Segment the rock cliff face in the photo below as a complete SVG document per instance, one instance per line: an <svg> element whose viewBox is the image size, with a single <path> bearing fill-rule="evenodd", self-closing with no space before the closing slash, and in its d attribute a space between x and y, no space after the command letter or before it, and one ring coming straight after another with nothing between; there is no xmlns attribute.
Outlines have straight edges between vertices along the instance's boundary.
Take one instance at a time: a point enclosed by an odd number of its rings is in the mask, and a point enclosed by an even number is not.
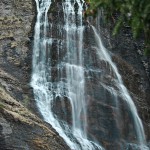
<svg viewBox="0 0 150 150"><path fill-rule="evenodd" d="M119 33L115 36L111 36L112 31L113 33L114 22L111 22L111 26L110 24L106 27L101 21L101 27L100 31L104 41L105 45L110 52L112 52L112 58L113 60L116 64L123 79L124 83L128 89L130 94L132 97L139 113L139 115L142 120L145 129L145 133L147 138L147 141L150 141L150 107L149 109L150 103L150 56L145 56L144 53L144 37L140 37L139 39L133 39L131 28L127 26L124 26Z"/></svg>
<svg viewBox="0 0 150 150"><path fill-rule="evenodd" d="M19 100L27 104L28 98L26 94L25 93L27 92L28 88L27 83L29 83L30 79L32 50L31 45L32 43L33 31L35 12L35 5L32 0L23 1L3 0L1 1L0 18L0 27L1 31L0 38L0 69L1 83L7 90L10 93Z"/></svg>
<svg viewBox="0 0 150 150"><path fill-rule="evenodd" d="M32 92L29 85L31 72L32 51L33 31L35 20L35 13L36 7L34 1L30 0L2 0L0 3L0 53L0 149L3 150L9 149L14 150L54 150L58 149L65 150L69 149L64 142L58 135L51 127L51 126L45 123L35 115L33 113L39 114L34 104L34 100Z"/></svg>
<svg viewBox="0 0 150 150"><path fill-rule="evenodd" d="M56 150L65 149L63 150L69 149L64 143L62 139L59 137L60 136L53 131L52 131L50 126L43 122L43 121L33 114L31 112L18 102L12 97L1 87L0 88L0 94L1 92L0 99L0 146L1 150L11 149L12 150Z"/></svg>
<svg viewBox="0 0 150 150"><path fill-rule="evenodd" d="M140 39L134 40L131 33L131 30L124 28L119 35L111 40L112 46L112 53L113 51L115 55L116 54L113 58L117 65L124 81L124 82L130 93L138 110L140 118L142 119L143 124L145 128L145 133L147 137L147 140L150 141L150 91L150 57L148 56L144 56L144 44L143 40Z"/></svg>
<svg viewBox="0 0 150 150"><path fill-rule="evenodd" d="M32 51L33 33L36 10L34 0L1 0L0 5L0 55L0 142L0 148L3 150L7 149L24 150L49 150L54 149L65 150L69 149L64 142L55 132L50 126L37 117L37 116L41 117L35 105L32 90L29 85L31 72ZM143 121L148 142L150 139L150 97L149 90L150 92L149 67L149 59L142 54L143 47L142 40L134 41L130 32L127 28L123 29L117 37L107 37L109 30L102 26L101 31L105 44L108 49L111 49L113 59L116 63L123 78L125 84L129 90L139 111L139 114ZM103 113L99 111L107 108L107 106L103 107L100 103L95 107L91 100L91 107L89 111L93 112L89 119L93 130L88 132L94 132L95 136L106 134L106 130L102 129L97 129L105 133L98 133L95 129L95 123L94 117L97 118L97 113ZM57 16L49 15L49 18L57 22ZM98 88L95 81L94 85L87 85L87 87ZM66 101L68 112L71 111L68 103ZM111 139L106 139L102 145L107 145L106 141ZM92 108L96 108L97 112ZM67 121L70 122L70 117ZM55 35L60 33L54 33ZM112 145L107 146L111 147Z"/></svg>

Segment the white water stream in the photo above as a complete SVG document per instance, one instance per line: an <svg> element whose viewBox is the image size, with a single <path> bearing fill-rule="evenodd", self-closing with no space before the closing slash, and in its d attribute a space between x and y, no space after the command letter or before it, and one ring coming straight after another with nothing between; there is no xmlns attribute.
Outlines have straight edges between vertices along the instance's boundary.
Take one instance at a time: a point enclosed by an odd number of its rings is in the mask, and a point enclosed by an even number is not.
<svg viewBox="0 0 150 150"><path fill-rule="evenodd" d="M149 148L145 146L146 142L143 126L141 120L138 115L137 110L134 103L133 102L126 88L123 83L122 79L115 64L112 62L111 58L106 49L103 45L102 41L99 35L94 26L92 26L92 28L94 32L95 38L97 45L97 54L99 55L99 59L103 60L107 62L112 65L111 66L112 72L114 72L116 77L115 82L116 86L118 87L119 91L121 94L122 98L126 101L131 112L133 117L134 126L136 131L138 143L140 144L141 149L146 150L146 149L148 150Z"/></svg>
<svg viewBox="0 0 150 150"><path fill-rule="evenodd" d="M51 57L53 38L47 36L51 31L51 26L48 20L48 11L51 6L51 0L35 0L37 7L37 20L35 26L34 44L33 51L33 70L32 74L31 85L33 88L35 98L38 108L46 122L50 123L53 127L65 141L71 149L76 150L103 150L102 146L94 141L89 140L87 134L87 112L85 96L86 93L85 88L85 76L84 78L85 71L84 67L83 44L83 35L84 27L82 21L83 3L85 2L79 0L73 1L66 0L62 4L64 16L64 24L63 29L65 33L66 47L66 55L64 60L57 65L57 70L65 69L66 74L66 78L64 82L62 71L59 71L59 80L54 83L52 80L52 64ZM99 59L103 59L111 65L112 69L116 76L116 84L120 90L120 92L126 101L127 101L128 105L132 112L133 117L139 144L142 146L145 144L145 138L142 124L140 119L138 116L136 108L132 100L123 84L121 77L116 67L112 61L107 51L103 45L99 36L94 27L92 27L95 35L96 47ZM72 110L72 128L66 122L61 120L54 114L52 109L57 97L65 97L69 99ZM74 10L74 6L75 6L77 3L78 7L77 11ZM81 122L81 117L83 118Z"/></svg>

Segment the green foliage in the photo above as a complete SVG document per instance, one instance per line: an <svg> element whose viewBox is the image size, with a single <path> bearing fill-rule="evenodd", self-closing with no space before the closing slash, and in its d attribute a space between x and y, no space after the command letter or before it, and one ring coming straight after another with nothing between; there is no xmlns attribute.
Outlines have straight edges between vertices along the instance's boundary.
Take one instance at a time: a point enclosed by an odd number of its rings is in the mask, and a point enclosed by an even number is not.
<svg viewBox="0 0 150 150"><path fill-rule="evenodd" d="M86 13L88 15L92 15L94 16L97 12L98 9L101 8L104 10L104 14L105 16L108 20L112 18L113 16L113 14L119 14L119 16L117 19L113 34L114 35L119 31L120 27L122 27L124 22L131 27L133 33L133 37L136 38L142 33L144 33L145 37L145 53L148 54L150 53L150 0L86 0L89 5L89 7Z"/></svg>

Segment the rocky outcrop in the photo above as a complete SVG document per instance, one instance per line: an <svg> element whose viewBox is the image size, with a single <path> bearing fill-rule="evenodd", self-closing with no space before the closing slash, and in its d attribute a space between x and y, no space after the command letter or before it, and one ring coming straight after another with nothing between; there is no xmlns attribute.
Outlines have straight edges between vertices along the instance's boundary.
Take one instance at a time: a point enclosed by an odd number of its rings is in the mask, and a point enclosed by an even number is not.
<svg viewBox="0 0 150 150"><path fill-rule="evenodd" d="M11 0L3 0L1 1L0 18L0 71L0 76L1 84L15 97L27 105L27 101L30 99L26 93L30 90L29 89L27 83L31 82L30 81L31 67L32 55L32 49L31 45L32 45L33 32L35 13L35 5L34 1L30 0L21 1L15 0L17 1Z"/></svg>
<svg viewBox="0 0 150 150"><path fill-rule="evenodd" d="M65 149L69 149L62 140L49 125L45 123L40 119L37 116L41 117L35 105L32 90L29 85L30 81L32 54L33 31L35 20L35 14L36 12L34 0L1 0L0 11L0 71L0 142L0 149L11 149L20 150L27 149L32 150ZM139 114L143 121L145 127L145 131L148 142L150 139L150 97L149 92L150 88L149 79L149 59L143 55L143 43L142 39L137 42L133 39L129 29L127 28L123 29L118 36L114 37L109 36L109 32L113 30L108 31L108 27L101 26L101 33L103 36L103 40L106 46L112 55L113 61L117 64L119 71L122 75L124 82L133 98L138 110ZM88 95L86 95L87 105L89 106L88 113L88 122L89 126L88 131L92 139L97 138L100 143L105 147L112 150L121 149L118 142L122 134L127 137L130 137L130 133L125 130L121 133L114 134L118 127L114 119L117 111L115 104L111 102L112 97L107 91L103 91L102 85L97 85L100 77L100 72L96 72L96 69L101 69L105 68L106 63L100 62L97 64L97 59L95 50L87 45L93 42L93 37L89 37L90 33L90 27L87 26L85 33L84 46L84 52L86 56L85 63L85 74L87 82L86 88ZM53 2L49 15L49 20L54 22L55 26L53 26L52 34L54 38L62 39L63 38L58 31L56 25L63 23L62 3L57 4ZM65 111L71 114L70 104L65 96L63 106L61 103L59 97L54 105L54 113L62 119L66 120L70 125L72 118L64 113ZM53 80L57 80L55 68L57 57L56 48L57 50L57 39L53 45L52 44L54 50L52 54L54 59L51 61L54 67ZM87 69L90 65L94 65L95 72ZM108 77L102 78L108 83L112 79ZM61 56L65 56L65 51L61 51ZM86 70L91 75L86 77ZM125 117L126 123L130 122ZM98 92L105 93L102 95ZM84 116L80 119L84 120ZM122 127L125 126L122 122ZM108 71L106 68L106 75ZM129 115L125 113L124 116ZM123 108L121 114L124 110Z"/></svg>
<svg viewBox="0 0 150 150"><path fill-rule="evenodd" d="M104 25L102 21L101 22L101 27L100 31L102 36L103 36L103 40L107 48L112 56L113 61L115 62L118 68L124 82L129 92L133 99L138 111L139 115L142 120L145 129L145 133L147 138L147 141L150 141L150 91L150 56L146 56L144 53L144 37L139 37L138 39L134 39L132 35L131 28L125 25L116 36L112 36L111 34L113 31L114 23L112 20L111 24Z"/></svg>
<svg viewBox="0 0 150 150"><path fill-rule="evenodd" d="M150 57L144 55L144 46L142 38L137 40L132 39L132 34L129 29L124 28L122 32L116 37L113 37L111 41L113 48L112 46L112 51L115 55L116 54L113 58L114 61L117 65L120 73L121 73L124 83L128 89L133 99L139 113L139 115L142 120L143 124L145 128L145 133L147 137L147 140L150 141L150 92L149 94L150 88L150 66L149 61L150 63Z"/></svg>
<svg viewBox="0 0 150 150"><path fill-rule="evenodd" d="M33 97L32 90L29 85L30 81L32 56L32 52L33 32L35 20L35 12L36 8L34 0L1 0L0 5L0 69L0 149L3 150L9 149L14 150L57 150L65 150L69 149L64 142L59 136L52 128L52 127L37 117L37 115L40 116L36 108Z"/></svg>
<svg viewBox="0 0 150 150"><path fill-rule="evenodd" d="M14 150L58 150L64 150L69 149L63 141L59 136L59 135L52 131L50 126L49 125L45 123L35 115L31 113L31 112L18 102L12 97L0 86L0 140L1 140L0 144L1 150L11 149Z"/></svg>
<svg viewBox="0 0 150 150"><path fill-rule="evenodd" d="M143 66L143 70L142 68L141 70L137 63L137 67L137 68L133 66L130 62L124 60L119 56L113 56L113 59L116 63L119 69L125 84L129 91L133 99L138 111L139 115L142 120L144 127L146 136L148 141L150 140L150 112L149 103L150 95L148 91L150 90L149 81L146 75L146 72ZM140 63L140 58L139 56L139 61L138 63ZM142 72L143 74L140 73ZM134 57L133 58L134 60Z"/></svg>

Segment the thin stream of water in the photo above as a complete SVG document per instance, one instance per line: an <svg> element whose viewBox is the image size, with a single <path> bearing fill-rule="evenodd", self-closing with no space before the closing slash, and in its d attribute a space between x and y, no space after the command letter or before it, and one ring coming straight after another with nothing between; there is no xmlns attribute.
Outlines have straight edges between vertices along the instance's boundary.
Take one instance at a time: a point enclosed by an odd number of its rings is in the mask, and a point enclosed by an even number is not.
<svg viewBox="0 0 150 150"><path fill-rule="evenodd" d="M143 126L141 120L138 115L137 110L134 103L133 102L126 88L123 83L122 79L115 64L112 61L110 56L107 51L105 47L103 46L102 41L96 30L96 29L93 25L92 27L93 31L95 36L95 38L97 45L97 54L98 54L100 59L103 59L111 64L112 70L115 74L116 78L116 85L120 91L121 95L123 98L127 103L129 108L132 113L132 114L134 121L134 126L136 131L138 143L144 148L142 149L146 149L145 145L146 143L146 142Z"/></svg>

